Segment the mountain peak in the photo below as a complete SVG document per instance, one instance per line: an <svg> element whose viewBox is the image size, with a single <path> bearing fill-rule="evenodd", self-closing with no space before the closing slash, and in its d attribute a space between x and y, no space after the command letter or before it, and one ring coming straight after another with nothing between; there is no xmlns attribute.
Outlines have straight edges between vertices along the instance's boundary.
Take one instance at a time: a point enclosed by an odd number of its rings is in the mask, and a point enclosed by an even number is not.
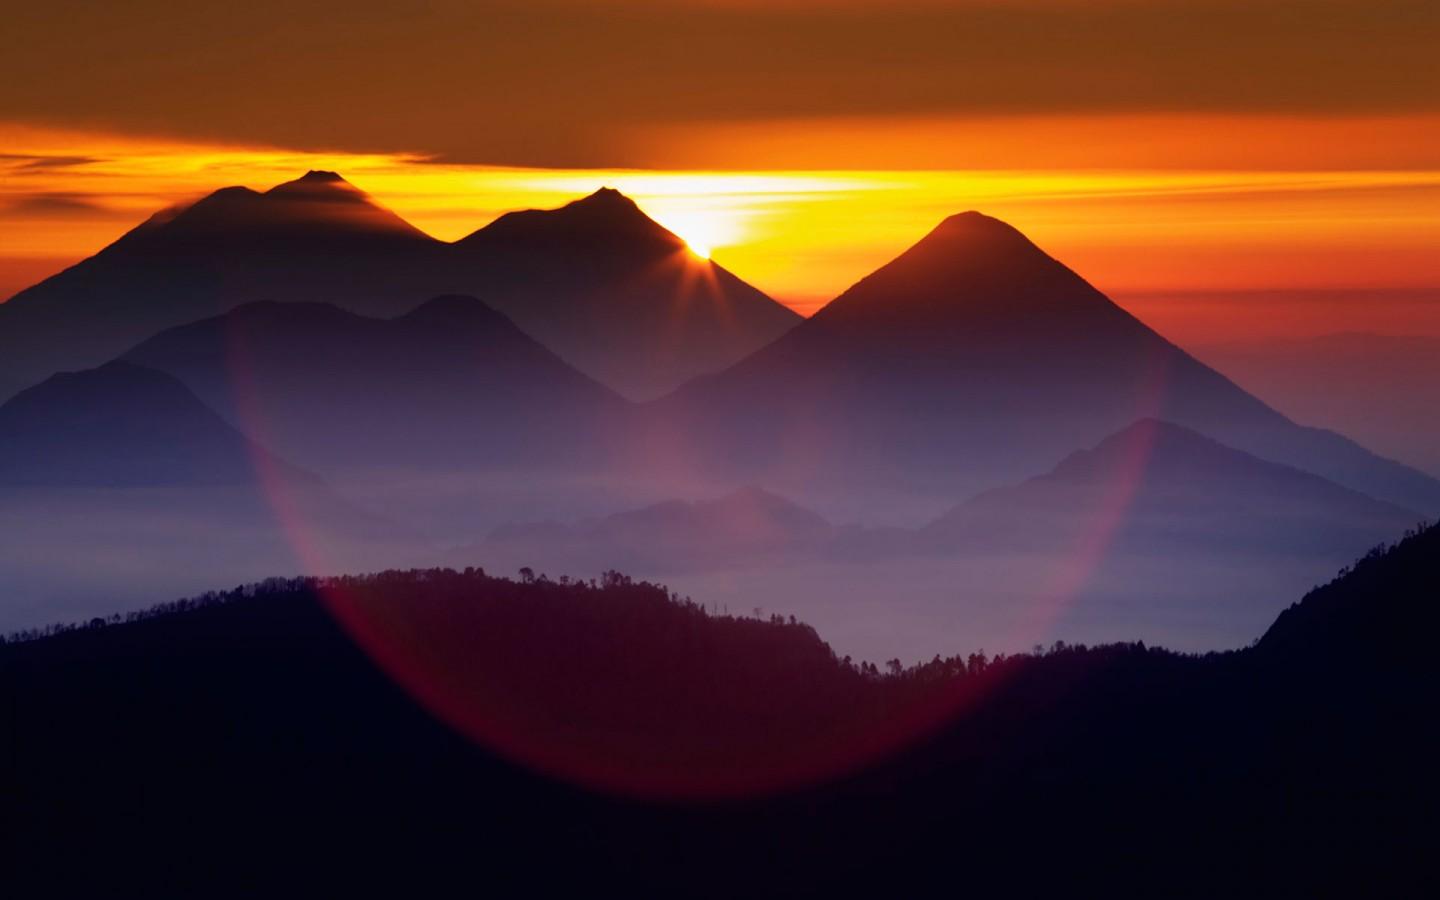
<svg viewBox="0 0 1440 900"><path fill-rule="evenodd" d="M345 179L336 172L327 170L309 170L296 181L303 183L307 182L316 183L333 183L337 182L346 183Z"/></svg>
<svg viewBox="0 0 1440 900"><path fill-rule="evenodd" d="M633 200L614 187L603 186L589 195L571 203L576 204L583 204L600 205L605 204L622 205L627 208L636 206Z"/></svg>
<svg viewBox="0 0 1440 900"><path fill-rule="evenodd" d="M602 187L590 195L570 202L559 208L546 210L532 209L508 213L463 240L462 244L497 240L511 242L558 242L593 246L608 250L627 245L647 251L657 246L668 252L684 248L684 241L645 214L633 200L614 188Z"/></svg>
<svg viewBox="0 0 1440 900"><path fill-rule="evenodd" d="M896 329L948 340L955 332L1082 328L1085 317L1099 313L1113 320L1116 311L1104 296L1008 223L973 210L949 216L905 252L852 287L813 318L839 327L843 322L869 333L872 328Z"/></svg>
<svg viewBox="0 0 1440 900"><path fill-rule="evenodd" d="M462 332L479 327L490 329L501 328L518 332L507 318L474 296L458 294L449 294L433 297L399 319L413 325L439 328Z"/></svg>
<svg viewBox="0 0 1440 900"><path fill-rule="evenodd" d="M430 244L433 240L390 211L374 202L370 196L332 171L312 170L300 177L260 192L241 186L225 187L184 208L162 212L131 232L114 246L174 247L176 240L190 248L231 251L235 242L278 242L288 246L297 240L326 241L378 238Z"/></svg>
<svg viewBox="0 0 1440 900"><path fill-rule="evenodd" d="M952 262L982 262L993 264L1002 260L1027 257L1050 259L1034 243L1015 227L999 219L972 210L952 215L945 219L912 248L912 252L926 247L958 255Z"/></svg>
<svg viewBox="0 0 1440 900"><path fill-rule="evenodd" d="M1091 448L1073 453L1058 464L1047 477L1054 481L1087 482L1139 479L1171 479L1178 484L1222 476L1234 483L1290 483L1315 486L1323 484L1327 491L1348 493L1348 489L1327 482L1319 476L1279 463L1263 460L1180 424L1153 418L1142 418L1107 437Z"/></svg>
<svg viewBox="0 0 1440 900"><path fill-rule="evenodd" d="M300 177L277 185L265 192L266 196L291 198L356 201L371 204L368 196L335 172L322 170L311 170Z"/></svg>

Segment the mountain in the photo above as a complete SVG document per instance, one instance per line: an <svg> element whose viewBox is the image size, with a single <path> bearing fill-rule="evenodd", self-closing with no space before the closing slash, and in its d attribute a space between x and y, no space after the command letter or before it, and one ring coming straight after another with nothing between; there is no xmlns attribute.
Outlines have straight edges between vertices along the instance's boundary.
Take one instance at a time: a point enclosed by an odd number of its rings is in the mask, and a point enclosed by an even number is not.
<svg viewBox="0 0 1440 900"><path fill-rule="evenodd" d="M1429 670L1435 629L1440 626L1440 609L1433 601L1440 591L1440 526L1409 531L1403 540L1390 547L1377 547L1331 582L1316 589L1284 611L1257 643L1256 651L1271 668L1289 668L1301 677L1344 680L1344 670L1352 666L1402 673L1395 683L1425 681L1433 688L1435 682ZM1333 663L1338 657L1348 661L1338 672Z"/></svg>
<svg viewBox="0 0 1440 900"><path fill-rule="evenodd" d="M1338 333L1310 338L1288 339L1255 339L1191 347L1197 356L1288 415L1337 430L1433 474L1440 473L1440 422L1433 414L1433 397L1440 393L1440 336L1404 336L1360 333Z"/></svg>
<svg viewBox="0 0 1440 900"><path fill-rule="evenodd" d="M1337 566L1423 521L1419 512L1377 500L1295 468L1265 461L1221 444L1182 426L1147 418L1105 439L1092 449L1071 454L1050 472L1013 486L988 491L948 512L922 530L921 539L935 548L1007 551L1073 551L1098 542L1104 553L1166 556L1174 560L1197 553L1268 557L1322 556ZM1204 577L1202 566L1192 577Z"/></svg>
<svg viewBox="0 0 1440 900"><path fill-rule="evenodd" d="M26 894L252 895L268 886L432 894L477 875L500 895L603 893L789 897L918 894L961 871L967 884L1051 891L1193 897L1323 895L1356 884L1379 896L1411 895L1433 869L1427 833L1436 799L1436 590L1440 585L1440 529L1431 528L1371 557L1302 599L1247 650L1188 657L1134 643L991 656L965 647L922 664L877 666L837 658L810 627L785 620L712 615L656 586L613 576L598 584L499 580L479 571L425 570L328 579L279 579L0 642L0 787L16 820L6 881ZM235 850L259 834L266 843L237 867Z"/></svg>
<svg viewBox="0 0 1440 900"><path fill-rule="evenodd" d="M746 487L714 500L690 501L674 500L569 525L553 522L508 524L493 531L482 546L469 550L490 564L501 559L500 568L510 570L522 565L545 571L592 575L610 569L654 573L761 564L820 550L833 536L833 528L822 517L779 496L755 487Z"/></svg>
<svg viewBox="0 0 1440 900"><path fill-rule="evenodd" d="M657 454L705 472L767 483L806 500L860 488L907 493L927 502L941 496L964 496L1050 466L1073 447L1090 445L1141 417L1174 421L1263 458L1296 466L1382 499L1440 511L1440 483L1410 468L1376 456L1335 433L1298 426L1155 333L1007 224L973 212L950 217L916 245L860 282L781 338L717 376L698 379L653 405L648 443Z"/></svg>
<svg viewBox="0 0 1440 900"><path fill-rule="evenodd" d="M0 486L119 487L174 485L234 485L255 481L258 469L300 482L312 478L273 457L219 418L173 377L143 367L116 361L94 370L56 375L0 405Z"/></svg>
<svg viewBox="0 0 1440 900"><path fill-rule="evenodd" d="M316 171L262 193L238 186L221 189L196 202L159 212L94 256L22 292L0 306L0 398L55 372L98 365L164 328L225 312L238 304L259 300L325 300L368 314L397 315L433 294L416 275L438 264L445 245L421 233L333 173Z"/></svg>
<svg viewBox="0 0 1440 900"><path fill-rule="evenodd" d="M713 262L695 256L681 239L645 215L631 199L608 187L556 210L529 210L507 214L458 242L454 247L459 269L457 289L474 293L572 364L632 399L653 399L699 374L717 372L783 334L801 318Z"/></svg>
<svg viewBox="0 0 1440 900"><path fill-rule="evenodd" d="M580 369L623 391L652 397L697 374L718 370L775 338L799 317L712 263L699 259L619 193L608 189L558 210L513 212L454 245L420 232L333 172L314 171L262 193L242 187L223 188L198 201L159 212L96 255L0 303L0 399L59 371L99 365L162 329L224 313L249 302L324 302L367 316L393 318L440 294L473 294L481 297Z"/></svg>
<svg viewBox="0 0 1440 900"><path fill-rule="evenodd" d="M625 410L625 402L608 389L574 369L515 327L508 319L472 297L446 296L429 300L412 311L392 319L369 318L322 303L251 303L219 316L167 330L127 352L125 360L174 375L228 420L288 458L321 470L357 465L412 466L536 465L551 462L594 462L601 449L598 433Z"/></svg>
<svg viewBox="0 0 1440 900"><path fill-rule="evenodd" d="M0 405L0 532L7 536L0 546L0 629L62 616L107 614L147 596L187 594L218 578L228 581L252 580L268 573L351 567L376 558L399 563L419 552L420 544L409 533L342 500L315 476L293 466L239 433L169 375L125 362L113 362L97 369L57 375Z"/></svg>

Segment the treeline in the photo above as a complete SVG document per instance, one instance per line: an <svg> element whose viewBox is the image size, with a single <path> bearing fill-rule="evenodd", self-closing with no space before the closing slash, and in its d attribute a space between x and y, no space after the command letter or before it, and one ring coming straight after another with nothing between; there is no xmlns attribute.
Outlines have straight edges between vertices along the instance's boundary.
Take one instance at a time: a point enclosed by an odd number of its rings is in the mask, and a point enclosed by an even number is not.
<svg viewBox="0 0 1440 900"><path fill-rule="evenodd" d="M273 577L223 590L214 590L144 608L81 621L62 622L0 634L0 644L17 644L118 625L133 625L176 615L244 601L308 602L332 592L393 592L395 602L422 591L468 592L468 603L498 597L497 587L507 592L521 584L535 597L553 588L568 595L574 603L584 603L611 593L623 594L629 603L642 599L653 612L661 600L686 615L726 627L752 628L757 624L783 629L795 629L819 641L816 630L791 615L765 614L758 607L749 615L718 610L683 596L661 584L632 578L613 569L589 580L562 575L555 579L521 568L518 580L489 575L482 567L468 567L462 570L444 568L389 570L358 575ZM983 649L906 664L896 657L884 662L883 667L869 661L831 655L839 667L871 680L931 684L985 673L990 667L1052 655L1089 653L1089 645L1058 640L1047 646L1037 644L1027 653L988 655ZM1094 649L1107 652L1148 652L1166 655L1196 657L1160 648L1147 648L1143 642L1114 642ZM1384 547L1373 550L1367 559L1382 553Z"/></svg>
<svg viewBox="0 0 1440 900"><path fill-rule="evenodd" d="M1440 604L1440 529L1430 528L1366 559L1286 613L1262 642L1241 652L1192 657L1135 644L1052 647L998 658L975 653L882 667L838 658L812 629L787 617L719 614L659 586L612 574L591 583L435 569L327 579L279 579L160 606L129 620L0 646L0 794L10 830L1 852L10 881L56 894L239 895L389 890L414 895L464 886L506 896L622 891L631 895L768 896L916 895L949 884L1176 895L1313 894L1357 882L1368 895L1394 895L1429 868L1428 818L1435 807L1436 704L1440 680L1428 643Z"/></svg>

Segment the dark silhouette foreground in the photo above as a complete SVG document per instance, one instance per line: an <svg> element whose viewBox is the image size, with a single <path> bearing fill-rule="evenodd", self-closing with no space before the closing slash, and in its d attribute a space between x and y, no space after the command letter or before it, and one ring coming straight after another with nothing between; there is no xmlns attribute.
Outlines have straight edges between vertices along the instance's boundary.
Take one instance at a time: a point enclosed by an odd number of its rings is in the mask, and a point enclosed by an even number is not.
<svg viewBox="0 0 1440 900"><path fill-rule="evenodd" d="M882 669L835 659L811 628L794 622L721 616L616 575L597 586L430 570L327 581L282 581L184 602L112 622L17 637L0 649L0 697L7 878L61 892L90 886L104 894L340 893L360 888L540 895L557 891L643 895L912 895L921 890L973 891L997 882L1022 895L1058 887L1163 895L1309 894L1358 884L1369 896L1415 888L1426 873L1434 806L1436 598L1440 598L1440 529L1431 528L1365 560L1288 610L1250 650L1193 658L1141 646L1066 647L993 661L978 655ZM465 735L509 735L506 754L549 753L530 762L620 791L597 793L516 765ZM336 615L404 682L461 730L434 719L357 646ZM792 780L790 790L754 792L775 778Z"/></svg>

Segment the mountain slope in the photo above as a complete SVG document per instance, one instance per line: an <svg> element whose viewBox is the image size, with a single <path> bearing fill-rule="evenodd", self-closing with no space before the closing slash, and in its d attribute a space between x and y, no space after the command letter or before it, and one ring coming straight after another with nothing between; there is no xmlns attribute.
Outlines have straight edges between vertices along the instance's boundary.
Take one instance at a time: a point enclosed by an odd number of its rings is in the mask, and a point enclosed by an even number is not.
<svg viewBox="0 0 1440 900"><path fill-rule="evenodd" d="M171 485L233 485L255 481L257 468L285 478L309 478L258 447L208 409L175 378L128 362L112 362L98 369L55 376L0 405L0 485L20 486L121 487Z"/></svg>
<svg viewBox="0 0 1440 900"><path fill-rule="evenodd" d="M96 366L161 330L225 312L241 304L264 301L330 303L360 314L389 318L403 314L430 297L449 293L478 295L515 320L522 328L584 371L623 391L650 397L697 374L718 370L765 344L799 320L797 316L721 268L688 252L681 241L609 189L559 210L511 213L454 245L430 238L332 172L315 171L262 193L238 186L219 190L194 203L161 211L97 254L0 304L0 399L57 371Z"/></svg>
<svg viewBox="0 0 1440 900"><path fill-rule="evenodd" d="M57 375L0 406L0 553L0 628L30 625L59 616L108 614L148 596L185 594L217 579L238 582L278 572L352 567L377 558L401 563L422 551L412 534L339 498L327 485L238 433L171 376L122 361L93 370Z"/></svg>
<svg viewBox="0 0 1440 900"><path fill-rule="evenodd" d="M165 331L127 352L124 359L174 375L229 420L287 457L320 468L360 464L403 466L498 464L530 465L545 462L594 460L600 452L598 432L625 409L624 401L526 336L506 318L472 297L435 298L394 319L367 318L323 303L249 304L220 316Z"/></svg>
<svg viewBox="0 0 1440 900"><path fill-rule="evenodd" d="M0 307L0 396L6 396L55 372L98 365L161 329L223 312L241 303L259 300L328 300L365 313L396 315L432 295L416 276L435 264L444 246L413 228L332 173L313 172L262 194L242 187L223 188L190 205L161 211L92 257L20 293Z"/></svg>
<svg viewBox="0 0 1440 900"><path fill-rule="evenodd" d="M584 371L633 399L651 399L700 374L718 371L783 334L801 318L713 262L696 257L679 238L645 215L630 199L610 188L601 191L556 210L527 210L506 215L455 244L458 289L474 294L510 317L529 334Z"/></svg>
<svg viewBox="0 0 1440 900"><path fill-rule="evenodd" d="M1331 427L1387 454L1411 463L1432 474L1440 473L1440 417L1435 417L1433 398L1440 393L1440 337L1342 333L1301 339L1255 339L1193 347L1197 356L1291 417Z"/></svg>
<svg viewBox="0 0 1440 900"><path fill-rule="evenodd" d="M1074 548L1097 542L1108 553L1178 555L1204 552L1279 557L1318 555L1331 558L1335 566L1421 522L1420 513L1374 499L1298 469L1268 462L1225 446L1179 425L1143 419L1088 450L1073 453L1048 473L1010 487L989 491L957 507L922 530L922 540L937 548L1002 548L1009 552Z"/></svg>
<svg viewBox="0 0 1440 900"><path fill-rule="evenodd" d="M1440 481L1376 456L1336 434L1297 426L1161 337L1006 224L976 212L952 216L904 254L871 274L788 334L717 376L697 380L652 406L651 446L712 473L728 473L816 496L866 486L924 496L970 494L1048 467L1075 446L1088 446L1139 418L1154 417L1176 422L1264 458L1293 465L1380 498L1440 511Z"/></svg>

